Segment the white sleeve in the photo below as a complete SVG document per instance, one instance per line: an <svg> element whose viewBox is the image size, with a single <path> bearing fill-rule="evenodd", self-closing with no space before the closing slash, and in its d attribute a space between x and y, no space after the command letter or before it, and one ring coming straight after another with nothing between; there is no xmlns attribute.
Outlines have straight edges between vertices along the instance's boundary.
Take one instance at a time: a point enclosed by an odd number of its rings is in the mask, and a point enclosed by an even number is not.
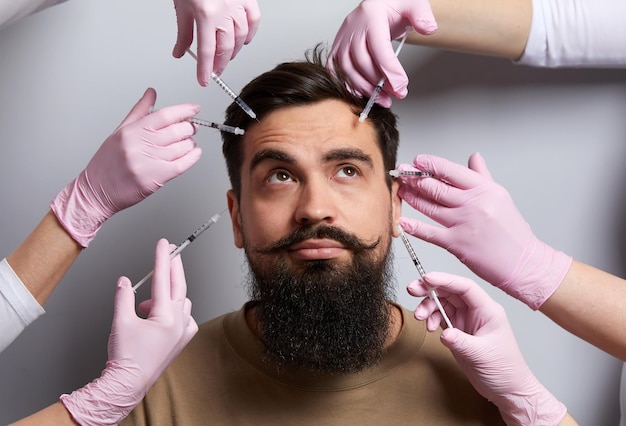
<svg viewBox="0 0 626 426"><path fill-rule="evenodd" d="M4 0L0 2L0 30L14 22L24 17L54 5L64 2L65 0Z"/></svg>
<svg viewBox="0 0 626 426"><path fill-rule="evenodd" d="M517 63L527 65L547 67L626 67L626 1L622 0L533 0L533 14L531 28L524 54Z"/></svg>
<svg viewBox="0 0 626 426"><path fill-rule="evenodd" d="M43 309L17 276L5 259L0 262L0 353L30 324L40 316L46 312Z"/></svg>

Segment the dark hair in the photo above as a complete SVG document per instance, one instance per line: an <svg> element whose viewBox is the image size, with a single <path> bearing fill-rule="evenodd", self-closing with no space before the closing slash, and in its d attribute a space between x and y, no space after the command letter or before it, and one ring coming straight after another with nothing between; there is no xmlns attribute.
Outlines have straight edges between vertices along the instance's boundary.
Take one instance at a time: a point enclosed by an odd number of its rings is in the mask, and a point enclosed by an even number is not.
<svg viewBox="0 0 626 426"><path fill-rule="evenodd" d="M283 63L255 78L242 89L240 96L257 115L258 120L278 109L291 106L310 104L325 100L334 99L342 101L351 107L355 115L359 115L365 106L367 99L355 94L349 87L340 72L334 73L326 69L323 57L324 49L321 44L306 53L305 60ZM375 126L386 170L395 168L399 138L396 126L396 116L388 109L375 104L368 115L368 120ZM238 198L241 190L242 143L246 137L222 132L223 145L222 149L226 162L232 188ZM226 110L225 124L246 129L255 121L233 102ZM391 177L387 183L391 186Z"/></svg>

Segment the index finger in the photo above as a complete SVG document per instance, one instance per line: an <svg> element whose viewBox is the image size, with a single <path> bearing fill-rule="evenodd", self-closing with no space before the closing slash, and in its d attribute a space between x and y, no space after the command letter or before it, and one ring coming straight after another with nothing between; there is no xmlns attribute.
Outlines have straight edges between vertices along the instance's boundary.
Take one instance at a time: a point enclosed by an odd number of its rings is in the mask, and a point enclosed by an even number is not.
<svg viewBox="0 0 626 426"><path fill-rule="evenodd" d="M149 114L142 119L144 126L154 130L160 130L165 128L174 124L180 123L196 115L200 110L200 106L196 104L188 103L174 105L161 108ZM192 127L191 122L189 125Z"/></svg>
<svg viewBox="0 0 626 426"><path fill-rule="evenodd" d="M150 316L159 312L159 310L171 300L170 277L170 243L165 239L160 239L157 243L155 250L155 259L154 272L151 287L151 296L153 303L152 308L150 312Z"/></svg>
<svg viewBox="0 0 626 426"><path fill-rule="evenodd" d="M442 272L429 272L422 278L428 285L434 288L440 288L451 294L458 296L471 309L482 309L491 304L495 303L481 287L471 279L455 275Z"/></svg>
<svg viewBox="0 0 626 426"><path fill-rule="evenodd" d="M170 289L171 299L174 301L182 301L186 298L187 288L183 265L181 255L179 254L173 258L170 263Z"/></svg>
<svg viewBox="0 0 626 426"><path fill-rule="evenodd" d="M431 173L437 177L460 189L469 189L477 186L481 184L485 181L485 177L463 165L450 161L444 158L426 154L419 154L414 159L414 164L416 168L422 171Z"/></svg>
<svg viewBox="0 0 626 426"><path fill-rule="evenodd" d="M197 78L201 85L207 85L210 81L214 66L215 55L217 47L217 32L218 30L211 20L203 17L195 16L196 20L197 36Z"/></svg>

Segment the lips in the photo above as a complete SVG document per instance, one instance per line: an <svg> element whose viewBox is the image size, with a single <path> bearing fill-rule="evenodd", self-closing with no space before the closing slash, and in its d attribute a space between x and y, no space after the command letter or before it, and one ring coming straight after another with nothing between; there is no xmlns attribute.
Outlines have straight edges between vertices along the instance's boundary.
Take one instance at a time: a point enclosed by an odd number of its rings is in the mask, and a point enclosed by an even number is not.
<svg viewBox="0 0 626 426"><path fill-rule="evenodd" d="M288 252L297 258L304 260L316 260L331 259L337 257L346 251L345 246L341 243L335 240L327 239L309 239L295 244L290 247Z"/></svg>

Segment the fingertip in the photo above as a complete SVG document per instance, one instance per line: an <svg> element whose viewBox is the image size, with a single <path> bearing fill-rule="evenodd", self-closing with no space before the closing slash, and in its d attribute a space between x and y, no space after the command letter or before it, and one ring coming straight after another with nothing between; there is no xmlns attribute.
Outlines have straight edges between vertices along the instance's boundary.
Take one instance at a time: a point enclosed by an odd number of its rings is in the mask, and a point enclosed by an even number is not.
<svg viewBox="0 0 626 426"><path fill-rule="evenodd" d="M384 108L390 108L392 105L392 100L390 96L381 92L377 98L375 102Z"/></svg>
<svg viewBox="0 0 626 426"><path fill-rule="evenodd" d="M414 318L419 321L422 321L426 319L427 318L427 314L421 309L420 308L421 305L418 305L414 312Z"/></svg>
<svg viewBox="0 0 626 426"><path fill-rule="evenodd" d="M198 82L202 87L206 87L209 85L210 81L209 75L211 74L203 70L198 70L197 77Z"/></svg>
<svg viewBox="0 0 626 426"><path fill-rule="evenodd" d="M131 284L130 279L124 276L122 276L118 278L117 283L117 287L120 289L126 288L130 288L131 286Z"/></svg>
<svg viewBox="0 0 626 426"><path fill-rule="evenodd" d="M459 334L458 332L459 330L455 328L447 328L442 331L440 335L440 339L445 346L449 347L454 346L457 342L459 338Z"/></svg>
<svg viewBox="0 0 626 426"><path fill-rule="evenodd" d="M417 280L416 280L414 281L413 281L407 285L407 292L411 295L417 297L419 297L419 284Z"/></svg>
<svg viewBox="0 0 626 426"><path fill-rule="evenodd" d="M449 342L450 340L450 334L449 330L451 329L446 328L445 330L444 328L440 334L440 340L443 342Z"/></svg>
<svg viewBox="0 0 626 426"><path fill-rule="evenodd" d="M178 59L182 57L185 53L185 47L184 47L179 43L177 42L172 51L172 55L173 57Z"/></svg>
<svg viewBox="0 0 626 426"><path fill-rule="evenodd" d="M435 33L438 29L438 25L437 25L436 21L430 20L418 20L416 24L415 28L420 34L425 35L431 35Z"/></svg>
<svg viewBox="0 0 626 426"><path fill-rule="evenodd" d="M415 233L418 226L417 222L413 219L405 217L401 217L400 220L400 225L403 231L407 233L412 235Z"/></svg>

